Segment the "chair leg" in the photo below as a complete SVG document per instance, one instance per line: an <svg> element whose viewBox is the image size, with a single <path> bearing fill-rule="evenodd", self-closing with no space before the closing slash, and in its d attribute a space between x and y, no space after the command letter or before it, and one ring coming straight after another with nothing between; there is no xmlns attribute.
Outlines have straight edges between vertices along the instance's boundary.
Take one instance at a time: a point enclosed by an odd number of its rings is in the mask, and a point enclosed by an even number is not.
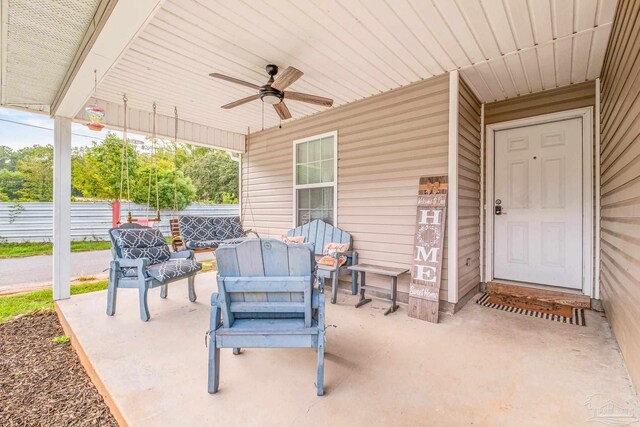
<svg viewBox="0 0 640 427"><path fill-rule="evenodd" d="M168 285L163 285L161 286L160 297L163 299L167 298L168 292Z"/></svg>
<svg viewBox="0 0 640 427"><path fill-rule="evenodd" d="M356 271L351 271L352 277L352 295L357 295L358 288L358 284L357 281L358 275ZM356 265L357 263L357 252L354 252L352 261L352 265Z"/></svg>
<svg viewBox="0 0 640 427"><path fill-rule="evenodd" d="M351 272L352 276L352 285L351 283L352 291L352 295L357 295L358 286L357 279L357 274L356 270Z"/></svg>
<svg viewBox="0 0 640 427"><path fill-rule="evenodd" d="M195 276L190 276L188 279L188 288L189 298L190 302L194 302L197 300L197 296L195 290Z"/></svg>
<svg viewBox="0 0 640 427"><path fill-rule="evenodd" d="M143 285L139 287L139 300L140 316L142 321L148 321L150 318L147 301L147 295L148 289L144 283Z"/></svg>
<svg viewBox="0 0 640 427"><path fill-rule="evenodd" d="M108 288L107 299L107 307L106 314L110 316L114 316L116 309L117 284L116 272L112 269L110 269L109 274Z"/></svg>
<svg viewBox="0 0 640 427"><path fill-rule="evenodd" d="M332 282L331 299L331 303L334 304L336 303L337 290L338 284L338 271L336 271L332 273L331 278Z"/></svg>
<svg viewBox="0 0 640 427"><path fill-rule="evenodd" d="M208 373L208 392L211 394L218 392L219 382L220 360L220 349L216 345L215 332L212 332L209 344Z"/></svg>
<svg viewBox="0 0 640 427"><path fill-rule="evenodd" d="M318 336L317 361L317 380L316 384L317 386L317 396L324 396L324 334L321 332Z"/></svg>
<svg viewBox="0 0 640 427"><path fill-rule="evenodd" d="M241 348L233 348L233 354L235 355L239 355L241 350Z"/></svg>

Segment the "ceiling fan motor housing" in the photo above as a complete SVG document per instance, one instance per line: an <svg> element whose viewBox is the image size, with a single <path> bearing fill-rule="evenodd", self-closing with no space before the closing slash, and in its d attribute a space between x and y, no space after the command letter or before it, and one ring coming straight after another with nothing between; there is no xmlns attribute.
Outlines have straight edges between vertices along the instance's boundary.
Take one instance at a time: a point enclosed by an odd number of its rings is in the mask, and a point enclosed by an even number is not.
<svg viewBox="0 0 640 427"><path fill-rule="evenodd" d="M283 92L273 88L268 84L267 84L260 87L259 92L261 100L265 103L274 105L280 103L284 97Z"/></svg>

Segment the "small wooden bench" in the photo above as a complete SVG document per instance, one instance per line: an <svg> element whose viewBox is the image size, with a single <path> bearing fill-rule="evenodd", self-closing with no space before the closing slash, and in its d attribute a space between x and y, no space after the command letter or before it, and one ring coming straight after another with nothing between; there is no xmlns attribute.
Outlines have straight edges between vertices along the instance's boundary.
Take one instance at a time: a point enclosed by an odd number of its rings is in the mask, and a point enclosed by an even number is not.
<svg viewBox="0 0 640 427"><path fill-rule="evenodd" d="M360 301L354 306L357 308L372 301L370 298L365 298L365 293L366 289L373 289L390 294L391 306L384 314L384 316L396 311L398 307L397 303L397 278L401 275L408 272L410 270L403 268L397 268L380 266L368 264L356 264L358 265L349 266L348 269L353 272L360 272ZM381 288L366 285L366 273L381 275L391 278L391 288L389 291Z"/></svg>

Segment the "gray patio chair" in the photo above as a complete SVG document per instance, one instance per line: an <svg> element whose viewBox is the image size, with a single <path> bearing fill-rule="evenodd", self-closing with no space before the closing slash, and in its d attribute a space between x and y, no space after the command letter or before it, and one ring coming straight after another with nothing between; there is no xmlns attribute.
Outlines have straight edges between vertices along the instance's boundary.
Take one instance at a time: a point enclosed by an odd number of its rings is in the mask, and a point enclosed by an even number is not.
<svg viewBox="0 0 640 427"><path fill-rule="evenodd" d="M110 229L109 233L112 244L112 259L109 274L107 305L107 315L111 316L115 314L117 293L117 288L137 288L139 292L139 298L140 316L143 321L148 321L150 317L147 302L147 293L149 288L161 287L161 298L167 297L169 283L186 278L188 279L188 286L189 300L194 303L197 297L195 292L194 283L195 276L203 266L195 260L193 252L189 250L171 253L163 235L159 230L134 224L124 224L119 227Z"/></svg>
<svg viewBox="0 0 640 427"><path fill-rule="evenodd" d="M353 243L351 234L332 225L320 220L315 220L308 223L290 230L286 234L291 237L302 236L305 238L305 243L313 243L315 248L315 254L318 258L322 257L324 249L326 243L349 243L350 250L343 252L336 252L332 255L336 261L334 266L330 266L318 264L318 277L323 280L328 279L332 282L331 303L335 304L336 300L339 276L351 275L352 289L352 294L357 295L357 272L348 270L348 267L358 264L358 255L357 251L353 250ZM346 256L346 261L344 265L337 267L339 264L337 259L342 256Z"/></svg>

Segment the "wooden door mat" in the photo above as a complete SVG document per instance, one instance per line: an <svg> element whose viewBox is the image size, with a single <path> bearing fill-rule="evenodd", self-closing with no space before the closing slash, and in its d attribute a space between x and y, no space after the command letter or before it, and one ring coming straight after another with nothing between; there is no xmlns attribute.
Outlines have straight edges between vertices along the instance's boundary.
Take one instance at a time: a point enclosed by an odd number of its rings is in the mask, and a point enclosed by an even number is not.
<svg viewBox="0 0 640 427"><path fill-rule="evenodd" d="M475 302L486 307L494 308L509 312L566 323L582 326L586 326L586 323L583 308L576 308L566 305L553 302L543 301L528 298L496 293L485 293Z"/></svg>

